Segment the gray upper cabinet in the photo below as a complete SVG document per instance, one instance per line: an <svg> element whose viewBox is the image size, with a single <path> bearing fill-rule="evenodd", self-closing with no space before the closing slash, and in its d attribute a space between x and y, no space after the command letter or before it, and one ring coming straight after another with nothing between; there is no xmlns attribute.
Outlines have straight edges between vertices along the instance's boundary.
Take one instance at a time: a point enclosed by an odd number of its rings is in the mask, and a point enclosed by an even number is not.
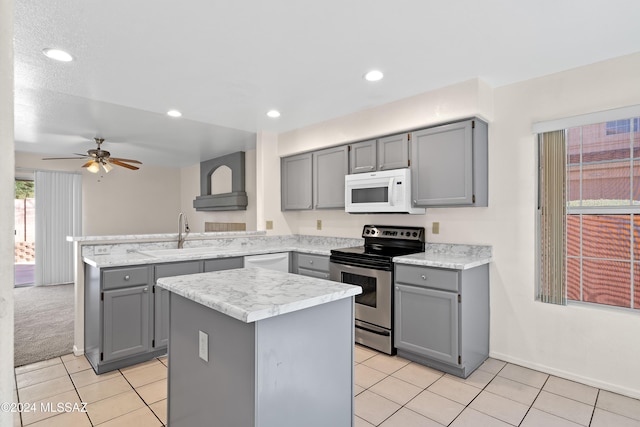
<svg viewBox="0 0 640 427"><path fill-rule="evenodd" d="M414 205L418 207L461 206L488 206L488 132L486 123L477 118L412 132L412 194Z"/></svg>
<svg viewBox="0 0 640 427"><path fill-rule="evenodd" d="M403 133L373 140L363 141L351 144L350 161L349 174L359 173L372 172L379 170L384 170L406 168L410 166L409 157L409 133Z"/></svg>
<svg viewBox="0 0 640 427"><path fill-rule="evenodd" d="M409 161L409 133L404 133L402 134L394 135L378 139L377 142L377 148L378 170L384 170L406 168L410 166Z"/></svg>
<svg viewBox="0 0 640 427"><path fill-rule="evenodd" d="M350 162L349 173L353 174L358 173L372 172L377 170L377 140L368 140L350 144Z"/></svg>
<svg viewBox="0 0 640 427"><path fill-rule="evenodd" d="M348 173L349 159L348 146L341 146L313 152L313 196L315 209L333 209L345 207L345 181L344 176Z"/></svg>
<svg viewBox="0 0 640 427"><path fill-rule="evenodd" d="M307 210L312 209L312 152L298 155L287 157L281 159L281 210Z"/></svg>

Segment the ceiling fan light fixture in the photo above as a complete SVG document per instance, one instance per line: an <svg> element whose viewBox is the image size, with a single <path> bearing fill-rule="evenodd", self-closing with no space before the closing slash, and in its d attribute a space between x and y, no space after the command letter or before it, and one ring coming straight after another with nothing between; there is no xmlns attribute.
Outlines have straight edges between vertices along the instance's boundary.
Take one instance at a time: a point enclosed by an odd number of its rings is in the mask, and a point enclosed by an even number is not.
<svg viewBox="0 0 640 427"><path fill-rule="evenodd" d="M113 167L109 162L105 161L103 162L101 162L103 168L106 173L109 173L113 168Z"/></svg>
<svg viewBox="0 0 640 427"><path fill-rule="evenodd" d="M99 170L99 163L95 161L94 160L87 168L87 170L92 173L97 173Z"/></svg>
<svg viewBox="0 0 640 427"><path fill-rule="evenodd" d="M172 117L181 117L182 115L182 113L180 111L173 109L167 112L167 116L168 115Z"/></svg>
<svg viewBox="0 0 640 427"><path fill-rule="evenodd" d="M73 56L67 52L59 49L51 48L43 48L43 54L49 58L52 59L63 62L69 62L74 60Z"/></svg>

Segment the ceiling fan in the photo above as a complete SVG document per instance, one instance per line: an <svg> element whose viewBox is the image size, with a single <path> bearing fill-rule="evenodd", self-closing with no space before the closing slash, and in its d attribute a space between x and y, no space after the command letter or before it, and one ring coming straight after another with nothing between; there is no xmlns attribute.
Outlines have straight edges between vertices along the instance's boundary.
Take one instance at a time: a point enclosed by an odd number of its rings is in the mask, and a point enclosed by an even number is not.
<svg viewBox="0 0 640 427"><path fill-rule="evenodd" d="M142 164L142 162L136 160L120 158L115 158L110 156L110 152L105 150L101 149L101 145L105 140L102 138L94 138L97 145L97 149L89 149L86 154L73 153L76 155L81 157L68 157L46 158L42 159L44 160L79 159L77 158L90 159L81 167L85 167L90 173L97 173L100 169L101 165L106 173L110 172L113 168L113 164L133 170L137 170L140 168L138 167L127 163Z"/></svg>

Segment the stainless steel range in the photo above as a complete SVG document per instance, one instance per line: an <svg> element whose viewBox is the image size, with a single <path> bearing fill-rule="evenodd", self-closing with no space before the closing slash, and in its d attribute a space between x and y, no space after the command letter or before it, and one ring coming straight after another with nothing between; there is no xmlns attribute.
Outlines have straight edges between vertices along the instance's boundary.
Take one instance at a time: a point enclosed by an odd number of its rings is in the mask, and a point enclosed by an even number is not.
<svg viewBox="0 0 640 427"><path fill-rule="evenodd" d="M393 257L423 252L425 245L425 227L413 227L364 225L362 235L365 241L363 246L331 250L330 263L330 280L362 286L363 293L355 297L355 341L388 354L394 354L393 337Z"/></svg>

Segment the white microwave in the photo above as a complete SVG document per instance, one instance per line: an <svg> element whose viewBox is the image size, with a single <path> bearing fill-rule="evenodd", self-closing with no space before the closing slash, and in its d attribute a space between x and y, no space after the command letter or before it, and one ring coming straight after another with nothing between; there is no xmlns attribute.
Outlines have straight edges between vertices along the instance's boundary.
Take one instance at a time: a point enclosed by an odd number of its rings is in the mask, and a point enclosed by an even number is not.
<svg viewBox="0 0 640 427"><path fill-rule="evenodd" d="M345 211L349 213L395 213L424 214L426 209L413 207L411 200L411 173L409 168L345 175Z"/></svg>

